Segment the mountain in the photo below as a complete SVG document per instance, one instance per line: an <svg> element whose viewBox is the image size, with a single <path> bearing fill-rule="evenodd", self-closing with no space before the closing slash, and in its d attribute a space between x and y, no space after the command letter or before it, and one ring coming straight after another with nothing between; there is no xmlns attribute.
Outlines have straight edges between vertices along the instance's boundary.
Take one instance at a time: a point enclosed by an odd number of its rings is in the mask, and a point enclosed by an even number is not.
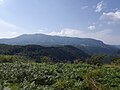
<svg viewBox="0 0 120 90"><path fill-rule="evenodd" d="M85 51L86 53L93 54L112 54L116 52L117 52L118 48L116 48L116 47L104 44L102 41L89 38L84 38L70 37L54 36L47 35L41 34L26 34L19 36L15 38L7 39L0 39L0 44L16 45L29 45L31 44L45 46L56 46L67 45L71 45Z"/></svg>
<svg viewBox="0 0 120 90"><path fill-rule="evenodd" d="M120 50L116 53L119 54L120 54Z"/></svg>
<svg viewBox="0 0 120 90"><path fill-rule="evenodd" d="M38 45L27 45L23 46L13 45L0 45L0 54L7 55L18 55L27 57L33 59L37 61L40 61L40 57L42 56L46 56L52 58L52 60L57 62L68 61L72 61L76 59L84 60L89 57L91 56L81 50L72 46L68 46L54 47L45 47Z"/></svg>
<svg viewBox="0 0 120 90"><path fill-rule="evenodd" d="M0 43L4 44L17 45L26 45L30 44L41 45L47 46L54 45L76 45L91 46L99 46L97 45L102 46L104 46L104 43L101 41L93 39L87 38L83 38L69 37L55 36L46 35L42 34L26 34L19 36L15 38L9 39L0 39Z"/></svg>
<svg viewBox="0 0 120 90"><path fill-rule="evenodd" d="M117 48L113 46L109 45L104 45L104 47L98 46L78 46L78 48L84 51L89 54L93 55L94 54L103 54L112 55L117 53L119 49L120 48Z"/></svg>
<svg viewBox="0 0 120 90"><path fill-rule="evenodd" d="M116 47L120 49L120 45L113 45Z"/></svg>

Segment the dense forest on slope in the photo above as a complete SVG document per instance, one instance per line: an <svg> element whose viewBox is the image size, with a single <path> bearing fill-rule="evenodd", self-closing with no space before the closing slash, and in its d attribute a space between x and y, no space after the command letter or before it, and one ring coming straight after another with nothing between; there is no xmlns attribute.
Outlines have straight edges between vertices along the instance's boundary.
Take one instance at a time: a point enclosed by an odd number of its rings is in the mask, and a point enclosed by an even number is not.
<svg viewBox="0 0 120 90"><path fill-rule="evenodd" d="M40 57L45 56L49 57L50 58L55 62L62 62L69 61L71 62L76 59L84 60L89 57L91 57L88 54L79 49L72 46L68 46L54 47L44 47L37 45L28 45L24 46L12 45L0 45L0 54L7 55L16 55L23 56L30 59L34 59L36 61L40 62Z"/></svg>

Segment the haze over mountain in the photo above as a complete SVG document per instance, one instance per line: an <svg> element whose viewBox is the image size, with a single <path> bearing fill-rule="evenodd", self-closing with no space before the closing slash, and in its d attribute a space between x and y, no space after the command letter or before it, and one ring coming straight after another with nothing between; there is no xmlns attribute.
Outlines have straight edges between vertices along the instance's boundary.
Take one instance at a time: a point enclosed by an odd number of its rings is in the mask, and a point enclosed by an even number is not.
<svg viewBox="0 0 120 90"><path fill-rule="evenodd" d="M14 38L8 39L0 39L0 44L18 45L35 45L50 46L48 47L53 46L58 46L67 45L71 45L80 49L90 54L110 54L115 53L118 49L116 47L109 45L103 43L102 41L89 38L84 38L70 37L54 36L47 35L43 34L25 34Z"/></svg>

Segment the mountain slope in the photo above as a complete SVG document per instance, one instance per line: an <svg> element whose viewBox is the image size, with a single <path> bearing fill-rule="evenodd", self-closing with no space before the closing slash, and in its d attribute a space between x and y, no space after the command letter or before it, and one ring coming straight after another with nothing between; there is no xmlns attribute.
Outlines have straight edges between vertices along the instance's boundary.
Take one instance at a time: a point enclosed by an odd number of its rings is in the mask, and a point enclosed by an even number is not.
<svg viewBox="0 0 120 90"><path fill-rule="evenodd" d="M66 61L64 60L68 61L72 61L76 59L79 59L84 60L89 57L89 55L81 50L72 46L68 46L54 47L44 47L37 45L32 45L20 46L16 45L18 46L14 45L16 46L10 45L0 45L0 54L11 55L18 55L23 56L34 59L38 61L40 61L40 57L43 56L47 56L53 59L53 61L59 62Z"/></svg>
<svg viewBox="0 0 120 90"><path fill-rule="evenodd" d="M52 45L75 45L73 44L77 45L92 46L99 46L97 45L102 46L104 46L104 43L101 41L93 39L87 38L83 38L69 37L54 36L53 36L41 34L26 34L19 36L15 38L9 39L0 39L0 43L2 44L6 44L19 45L26 45L30 44L43 45L47 45L45 46Z"/></svg>
<svg viewBox="0 0 120 90"><path fill-rule="evenodd" d="M71 45L78 48L83 50L87 53L92 54L112 54L116 52L117 52L118 49L113 46L107 45L102 42L103 41L88 38L84 38L70 37L69 37L53 36L41 34L26 34L19 36L15 38L7 39L0 39L0 44L18 45L27 45L31 44L45 46L56 46L67 45Z"/></svg>
<svg viewBox="0 0 120 90"><path fill-rule="evenodd" d="M114 45L115 47L120 49L120 45Z"/></svg>
<svg viewBox="0 0 120 90"><path fill-rule="evenodd" d="M82 50L91 55L96 54L110 54L108 55L116 54L117 53L119 49L113 46L107 45L103 46L105 47L95 46L78 46L76 47Z"/></svg>

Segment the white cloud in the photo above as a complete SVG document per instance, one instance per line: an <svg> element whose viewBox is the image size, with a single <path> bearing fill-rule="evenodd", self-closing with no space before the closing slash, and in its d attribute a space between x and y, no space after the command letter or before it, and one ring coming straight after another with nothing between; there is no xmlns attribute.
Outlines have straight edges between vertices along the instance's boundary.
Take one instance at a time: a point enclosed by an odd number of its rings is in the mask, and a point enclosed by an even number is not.
<svg viewBox="0 0 120 90"><path fill-rule="evenodd" d="M41 28L37 30L39 31L37 32L42 32L46 30L48 30L48 28Z"/></svg>
<svg viewBox="0 0 120 90"><path fill-rule="evenodd" d="M97 28L94 26L89 26L88 29L93 30Z"/></svg>
<svg viewBox="0 0 120 90"><path fill-rule="evenodd" d="M95 12L100 12L105 8L106 4L102 1L98 3L95 8Z"/></svg>
<svg viewBox="0 0 120 90"><path fill-rule="evenodd" d="M43 32L44 30L43 29L39 29L38 32Z"/></svg>
<svg viewBox="0 0 120 90"><path fill-rule="evenodd" d="M0 18L0 22L1 26L0 24L1 28L3 26L4 27L5 26L13 28L18 28L16 25L12 24L1 19Z"/></svg>
<svg viewBox="0 0 120 90"><path fill-rule="evenodd" d="M119 23L120 21L120 11L119 10L114 12L103 13L101 17L100 16L100 20L109 21L107 22L115 23Z"/></svg>
<svg viewBox="0 0 120 90"><path fill-rule="evenodd" d="M64 36L73 36L71 37L77 36L83 33L83 32L78 30L66 28L67 29L64 29L59 32L53 32L49 33L49 35L53 35Z"/></svg>
<svg viewBox="0 0 120 90"><path fill-rule="evenodd" d="M22 29L20 28L15 25L5 21L1 19L0 20L0 38L7 38L14 37L20 34L21 33L16 32L19 31Z"/></svg>
<svg viewBox="0 0 120 90"><path fill-rule="evenodd" d="M18 33L16 32L7 31L10 33L12 34L10 35L16 35Z"/></svg>
<svg viewBox="0 0 120 90"><path fill-rule="evenodd" d="M83 9L81 10L88 8L88 6L84 6L80 8Z"/></svg>
<svg viewBox="0 0 120 90"><path fill-rule="evenodd" d="M52 32L48 34L50 35L54 35L65 36L76 37L89 38L96 38L104 36L112 32L112 30L108 29L103 30L101 31L95 32L91 32L79 30L66 28L67 29L63 29L59 32Z"/></svg>
<svg viewBox="0 0 120 90"><path fill-rule="evenodd" d="M0 34L0 38L9 38L17 36L17 34L16 36L17 32L11 31L5 31L7 32L2 31Z"/></svg>
<svg viewBox="0 0 120 90"><path fill-rule="evenodd" d="M91 31L85 31L73 29L65 28L67 29L62 29L61 31L57 32L46 33L49 35L53 35L64 36L74 37L87 38L92 38L104 41L105 43L114 44L119 44L120 42L118 42L120 38L120 36L116 36L112 35L113 30L109 29L107 29L99 31L89 32Z"/></svg>

